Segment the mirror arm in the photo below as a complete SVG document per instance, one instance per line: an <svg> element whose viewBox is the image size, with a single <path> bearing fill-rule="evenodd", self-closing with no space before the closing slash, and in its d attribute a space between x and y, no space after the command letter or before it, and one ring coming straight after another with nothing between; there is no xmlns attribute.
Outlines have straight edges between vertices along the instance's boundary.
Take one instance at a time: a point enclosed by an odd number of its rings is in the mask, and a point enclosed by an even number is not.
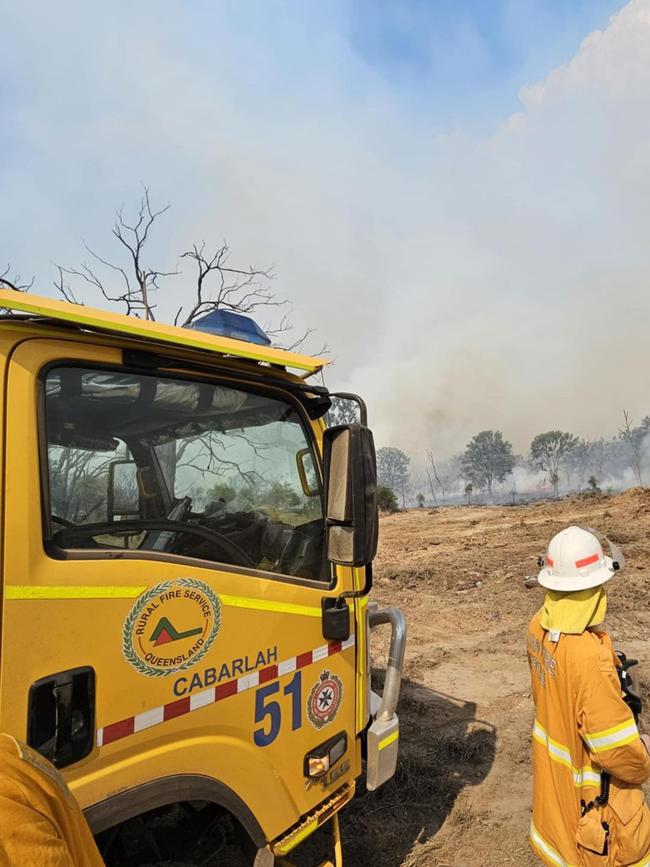
<svg viewBox="0 0 650 867"><path fill-rule="evenodd" d="M372 564L367 564L365 567L365 582L363 588L352 591L346 591L340 594L336 599L337 607L341 607L346 599L357 599L368 595L373 585L373 573Z"/></svg>
<svg viewBox="0 0 650 867"><path fill-rule="evenodd" d="M366 578L363 589L343 592L336 597L322 597L321 603L322 607L322 622L323 636L329 641L335 641L346 640L350 635L349 622L349 607L346 603L348 599L353 600L367 595L371 590L373 577L371 564L365 566Z"/></svg>

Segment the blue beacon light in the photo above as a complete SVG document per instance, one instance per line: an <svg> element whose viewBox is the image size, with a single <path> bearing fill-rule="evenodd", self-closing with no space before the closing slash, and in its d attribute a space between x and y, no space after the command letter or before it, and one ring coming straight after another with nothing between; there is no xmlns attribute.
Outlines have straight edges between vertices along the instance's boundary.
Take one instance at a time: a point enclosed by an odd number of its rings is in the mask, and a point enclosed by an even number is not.
<svg viewBox="0 0 650 867"><path fill-rule="evenodd" d="M209 313L192 323L189 327L200 331L260 345L271 346L270 339L252 318L235 312L223 310L217 310Z"/></svg>

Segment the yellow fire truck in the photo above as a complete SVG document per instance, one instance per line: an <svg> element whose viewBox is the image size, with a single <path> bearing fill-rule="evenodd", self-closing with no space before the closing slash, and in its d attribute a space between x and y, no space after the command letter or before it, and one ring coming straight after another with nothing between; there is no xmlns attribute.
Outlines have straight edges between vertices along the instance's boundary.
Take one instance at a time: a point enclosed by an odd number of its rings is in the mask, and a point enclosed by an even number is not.
<svg viewBox="0 0 650 867"><path fill-rule="evenodd" d="M2 509L2 627L0 651L0 729L24 740L63 770L96 835L168 805L206 803L218 806L248 841L255 867L277 864L321 825L332 828L331 864L343 864L337 814L352 798L365 760L366 786L373 791L395 773L399 729L396 710L404 652L405 622L399 610L368 605L377 540L376 470L373 441L360 400L361 423L325 427L331 401L327 389L306 382L326 361L277 349L249 319L210 315L191 328L179 328L8 290L0 290L3 437L0 441ZM382 623L391 627L391 643L382 697L370 691L369 631Z"/></svg>

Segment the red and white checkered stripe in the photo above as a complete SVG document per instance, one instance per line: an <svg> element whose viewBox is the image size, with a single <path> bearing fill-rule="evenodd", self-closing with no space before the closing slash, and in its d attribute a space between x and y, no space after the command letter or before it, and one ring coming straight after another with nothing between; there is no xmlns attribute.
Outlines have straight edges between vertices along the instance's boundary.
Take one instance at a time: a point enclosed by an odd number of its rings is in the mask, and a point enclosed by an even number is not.
<svg viewBox="0 0 650 867"><path fill-rule="evenodd" d="M355 646L355 636L351 635L346 641L330 643L269 666L190 695L97 729L97 746L102 747L133 734L222 700L230 696L241 693L289 673L306 667Z"/></svg>

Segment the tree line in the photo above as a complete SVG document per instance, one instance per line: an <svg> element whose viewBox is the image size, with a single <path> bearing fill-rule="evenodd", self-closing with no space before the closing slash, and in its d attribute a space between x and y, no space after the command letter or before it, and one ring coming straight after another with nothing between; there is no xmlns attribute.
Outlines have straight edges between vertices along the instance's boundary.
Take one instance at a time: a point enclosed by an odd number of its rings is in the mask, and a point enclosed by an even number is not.
<svg viewBox="0 0 650 867"><path fill-rule="evenodd" d="M427 450L425 465L416 466L408 454L396 447L381 447L377 453L380 504L384 509L405 508L409 503L423 506L428 499L434 504L461 496L471 503L472 496L481 493L488 501L509 496L515 501L524 493L559 496L561 491L598 491L603 487L622 488L634 485L643 486L650 477L650 415L636 425L625 410L621 427L614 437L585 440L568 431L552 430L537 434L531 441L526 455L517 455L501 431L485 430L473 435L463 452L441 462L436 461L431 450Z"/></svg>

